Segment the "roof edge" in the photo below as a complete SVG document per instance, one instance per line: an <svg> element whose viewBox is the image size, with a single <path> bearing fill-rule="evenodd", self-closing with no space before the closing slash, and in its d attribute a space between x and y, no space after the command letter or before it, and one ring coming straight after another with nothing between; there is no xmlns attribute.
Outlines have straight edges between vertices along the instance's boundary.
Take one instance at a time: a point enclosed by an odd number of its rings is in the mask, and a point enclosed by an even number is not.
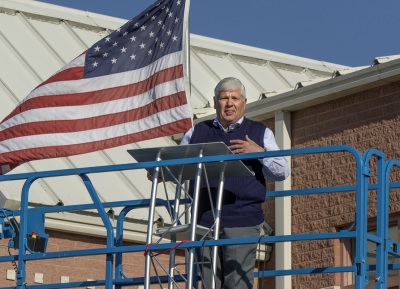
<svg viewBox="0 0 400 289"><path fill-rule="evenodd" d="M275 112L280 111L295 111L346 96L355 93L400 80L400 59L399 59L359 70L349 74L326 80L304 87L257 101L247 105L246 116L255 120L262 120L274 117Z"/></svg>
<svg viewBox="0 0 400 289"><path fill-rule="evenodd" d="M400 59L396 59L391 61L358 70L348 74L339 76L296 89L281 93L247 104L245 114L248 118L259 121L275 117L275 112L282 111L295 111L326 102L368 89L400 80ZM205 120L215 118L216 113L194 120L195 124Z"/></svg>

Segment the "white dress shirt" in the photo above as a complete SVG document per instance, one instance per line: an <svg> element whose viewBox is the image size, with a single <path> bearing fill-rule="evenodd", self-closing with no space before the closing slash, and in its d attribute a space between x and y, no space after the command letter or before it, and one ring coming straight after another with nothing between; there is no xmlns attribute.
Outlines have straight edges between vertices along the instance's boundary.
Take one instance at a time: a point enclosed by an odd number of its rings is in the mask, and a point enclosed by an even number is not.
<svg viewBox="0 0 400 289"><path fill-rule="evenodd" d="M274 181L281 181L285 179L289 176L289 168L288 163L285 157L271 157L269 158L260 159L260 161L263 165L263 172L264 176ZM263 140L264 142L264 149L267 151L275 151L280 149L276 143L274 135L272 131L267 127L265 131ZM231 131L240 126L244 119L243 116L237 123L231 124L228 128L224 128L216 117L213 122L215 126L218 126L222 129L227 133ZM194 127L193 127L187 131L184 136L179 145L185 145L190 144L190 140L194 130Z"/></svg>

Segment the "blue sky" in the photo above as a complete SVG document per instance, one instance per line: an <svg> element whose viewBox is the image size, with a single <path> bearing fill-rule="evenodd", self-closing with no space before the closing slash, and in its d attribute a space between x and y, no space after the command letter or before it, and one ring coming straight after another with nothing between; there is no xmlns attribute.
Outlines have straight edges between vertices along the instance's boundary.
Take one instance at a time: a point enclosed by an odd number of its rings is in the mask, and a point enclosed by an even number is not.
<svg viewBox="0 0 400 289"><path fill-rule="evenodd" d="M190 32L201 35L303 57L350 66L359 66L370 65L375 57L400 54L400 19L399 15L400 7L400 0L339 0L335 1L313 0L249 0L245 1L233 0L191 0L190 13ZM156 0L40 0L44 2L126 19L133 18Z"/></svg>

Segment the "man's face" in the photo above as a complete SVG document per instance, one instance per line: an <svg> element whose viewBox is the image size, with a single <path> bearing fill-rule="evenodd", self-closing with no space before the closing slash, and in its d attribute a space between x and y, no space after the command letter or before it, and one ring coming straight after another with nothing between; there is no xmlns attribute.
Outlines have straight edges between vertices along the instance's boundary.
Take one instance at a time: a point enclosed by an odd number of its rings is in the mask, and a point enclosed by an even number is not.
<svg viewBox="0 0 400 289"><path fill-rule="evenodd" d="M239 90L235 91L222 91L219 97L214 97L214 108L216 109L216 113L222 125L226 128L230 125L237 122L244 114L247 100L242 97Z"/></svg>

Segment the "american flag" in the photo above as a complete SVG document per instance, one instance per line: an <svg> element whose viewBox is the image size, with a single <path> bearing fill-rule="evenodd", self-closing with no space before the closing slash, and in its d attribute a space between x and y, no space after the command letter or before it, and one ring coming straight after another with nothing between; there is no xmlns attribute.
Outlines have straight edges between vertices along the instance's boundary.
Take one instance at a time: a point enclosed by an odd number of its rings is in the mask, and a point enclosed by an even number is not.
<svg viewBox="0 0 400 289"><path fill-rule="evenodd" d="M34 89L0 124L0 163L3 173L24 162L41 159L76 155L183 132L192 127L191 110L187 98L188 77L186 64L188 36L187 29L189 0L162 0L156 2L130 21L95 44Z"/></svg>

